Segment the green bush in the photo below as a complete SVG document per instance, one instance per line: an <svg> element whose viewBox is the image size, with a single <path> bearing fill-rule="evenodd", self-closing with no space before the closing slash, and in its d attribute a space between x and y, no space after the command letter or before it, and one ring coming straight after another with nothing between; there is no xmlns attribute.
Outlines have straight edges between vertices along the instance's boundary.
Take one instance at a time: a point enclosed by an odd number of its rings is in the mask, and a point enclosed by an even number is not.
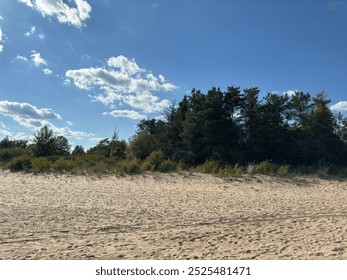
<svg viewBox="0 0 347 280"><path fill-rule="evenodd" d="M141 173L141 166L139 161L137 160L124 160L118 164L117 165L115 171L115 173L119 175L130 174L136 174Z"/></svg>
<svg viewBox="0 0 347 280"><path fill-rule="evenodd" d="M275 169L273 164L268 160L260 162L256 166L256 171L260 173L261 174L266 175L270 175L274 173Z"/></svg>
<svg viewBox="0 0 347 280"><path fill-rule="evenodd" d="M189 169L189 167L184 160L181 159L181 161L180 159L177 165L177 170L180 171L185 171Z"/></svg>
<svg viewBox="0 0 347 280"><path fill-rule="evenodd" d="M41 157L37 158L33 158L31 161L31 167L32 171L37 172L50 171L51 167L51 161L44 157Z"/></svg>
<svg viewBox="0 0 347 280"><path fill-rule="evenodd" d="M159 168L161 164L165 161L165 157L163 152L160 149L159 151L155 151L150 154L144 161L142 165L142 169L145 171L159 171Z"/></svg>
<svg viewBox="0 0 347 280"><path fill-rule="evenodd" d="M217 174L219 172L220 166L220 162L218 161L208 161L203 164L198 166L196 169L196 171L204 173L210 173Z"/></svg>
<svg viewBox="0 0 347 280"><path fill-rule="evenodd" d="M227 177L229 176L234 177L238 177L242 176L243 172L243 168L240 166L238 166L237 164L234 166L226 166L223 168L219 169L218 175L222 176L223 177Z"/></svg>
<svg viewBox="0 0 347 280"><path fill-rule="evenodd" d="M26 171L30 169L31 167L31 162L30 158L17 158L8 163L8 164L6 167L10 169L10 171L14 172L19 171Z"/></svg>
<svg viewBox="0 0 347 280"><path fill-rule="evenodd" d="M13 147L15 148L1 148L0 151L0 161L1 163L10 161L17 157L30 156L30 152L29 149L21 148Z"/></svg>
<svg viewBox="0 0 347 280"><path fill-rule="evenodd" d="M75 166L75 162L73 160L69 159L65 159L64 157L61 157L51 165L52 169L58 171L69 171L73 170Z"/></svg>
<svg viewBox="0 0 347 280"><path fill-rule="evenodd" d="M285 177L290 175L290 165L286 165L288 164L284 165L281 165L277 170L277 175L279 175L281 177Z"/></svg>
<svg viewBox="0 0 347 280"><path fill-rule="evenodd" d="M160 165L158 171L163 172L171 172L176 170L176 165L173 161L169 160L164 160Z"/></svg>

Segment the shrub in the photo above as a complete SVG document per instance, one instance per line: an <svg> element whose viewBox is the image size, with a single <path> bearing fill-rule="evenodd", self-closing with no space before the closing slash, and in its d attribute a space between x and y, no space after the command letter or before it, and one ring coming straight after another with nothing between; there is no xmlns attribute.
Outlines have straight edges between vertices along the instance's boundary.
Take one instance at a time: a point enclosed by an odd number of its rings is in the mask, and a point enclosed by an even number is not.
<svg viewBox="0 0 347 280"><path fill-rule="evenodd" d="M51 163L47 158L43 157L38 157L40 158L33 158L31 161L31 165L32 171L36 172L49 171L51 168Z"/></svg>
<svg viewBox="0 0 347 280"><path fill-rule="evenodd" d="M173 161L169 160L165 160L160 164L159 169L159 171L162 172L171 172L176 170L176 165Z"/></svg>
<svg viewBox="0 0 347 280"><path fill-rule="evenodd" d="M128 174L134 174L141 173L141 166L138 160L124 160L118 164L115 170L115 173L119 175Z"/></svg>
<svg viewBox="0 0 347 280"><path fill-rule="evenodd" d="M19 148L16 147L12 148L1 148L0 151L0 162L8 162L17 157L23 157L23 155L29 156L30 155L30 151L29 150L24 148Z"/></svg>
<svg viewBox="0 0 347 280"><path fill-rule="evenodd" d="M286 165L288 164L284 165L281 165L277 170L277 175L282 176L280 177L285 177L289 175L290 173L290 165Z"/></svg>
<svg viewBox="0 0 347 280"><path fill-rule="evenodd" d="M275 169L272 163L268 160L260 162L256 166L256 171L264 175L270 175L274 173Z"/></svg>
<svg viewBox="0 0 347 280"><path fill-rule="evenodd" d="M154 137L154 136L151 135L146 133L140 133L133 136L130 140L129 153L133 155L135 157L139 159L143 160L150 156L153 152L155 152L158 146L158 144Z"/></svg>
<svg viewBox="0 0 347 280"><path fill-rule="evenodd" d="M219 171L220 166L220 162L218 161L208 161L203 164L198 166L197 169L198 172L207 173L212 173L217 174Z"/></svg>
<svg viewBox="0 0 347 280"><path fill-rule="evenodd" d="M180 171L184 171L189 169L189 167L184 160L181 159L181 161L180 159L177 165L177 170Z"/></svg>
<svg viewBox="0 0 347 280"><path fill-rule="evenodd" d="M155 151L150 154L144 161L142 165L142 169L145 171L158 171L160 166L164 161L165 159L164 154L160 149L159 151Z"/></svg>
<svg viewBox="0 0 347 280"><path fill-rule="evenodd" d="M227 177L227 176L238 177L242 175L243 174L243 170L242 167L241 167L236 164L235 166L225 166L224 168L220 169L218 173L220 176Z"/></svg>
<svg viewBox="0 0 347 280"><path fill-rule="evenodd" d="M74 161L69 159L65 159L62 157L61 157L51 165L52 169L58 171L70 171L75 167L75 163Z"/></svg>
<svg viewBox="0 0 347 280"><path fill-rule="evenodd" d="M8 164L7 167L8 168L13 172L18 171L22 171L29 170L31 167L31 162L30 158L24 158L18 159L19 158L15 159Z"/></svg>

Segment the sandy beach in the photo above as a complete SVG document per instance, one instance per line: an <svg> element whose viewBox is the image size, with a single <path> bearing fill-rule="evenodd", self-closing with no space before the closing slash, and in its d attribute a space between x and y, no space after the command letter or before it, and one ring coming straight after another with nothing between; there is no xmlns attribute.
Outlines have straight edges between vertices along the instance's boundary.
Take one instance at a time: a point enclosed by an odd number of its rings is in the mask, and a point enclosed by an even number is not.
<svg viewBox="0 0 347 280"><path fill-rule="evenodd" d="M161 259L343 259L347 259L347 181L327 180L309 177L288 178L284 179L261 176L223 179L203 174L149 174L125 177L44 174L38 175L0 171L0 259Z"/></svg>

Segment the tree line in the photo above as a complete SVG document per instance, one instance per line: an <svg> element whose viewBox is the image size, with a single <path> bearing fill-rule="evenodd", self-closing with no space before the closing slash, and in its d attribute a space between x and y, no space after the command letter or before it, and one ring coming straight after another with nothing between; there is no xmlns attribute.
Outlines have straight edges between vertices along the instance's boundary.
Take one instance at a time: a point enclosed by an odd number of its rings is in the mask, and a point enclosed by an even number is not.
<svg viewBox="0 0 347 280"><path fill-rule="evenodd" d="M242 89L233 86L222 92L219 88L213 87L205 93L199 90L193 89L190 95L185 95L178 104L173 104L166 112L163 119L144 119L139 122L137 132L127 141L119 140L116 131L112 137L103 139L95 146L86 151L78 144L72 151L68 140L63 136L55 136L47 126L42 127L34 136L32 145L23 140L12 140L6 137L0 142L0 165L20 170L30 168L37 163L46 166L59 165L63 167L67 164L66 160L76 165L76 158L85 157L78 164L85 165L88 161L90 166L104 166L99 162L107 163L107 168L122 161L130 161L132 168L147 160L147 167L165 163L165 170L179 163L186 166L196 166L211 162L218 162L219 166L244 165L267 161L279 165L326 165L333 164L343 166L347 165L347 119L341 113L335 114L328 107L330 101L323 91L313 96L297 90L293 95L269 93L263 98L259 97L260 91L258 87Z"/></svg>
<svg viewBox="0 0 347 280"><path fill-rule="evenodd" d="M190 96L186 95L177 106L172 106L166 114L165 120L147 119L139 123L137 132L130 142L137 157L144 158L149 155L152 150L161 149L167 157L175 161L182 160L190 164L200 164L210 160L216 160L228 164L255 162L269 160L279 164L304 164L308 165L317 163L326 164L332 163L343 165L347 163L347 120L340 113L334 115L328 107L330 101L324 92L319 93L315 96L299 91L292 95L268 93L264 98L259 99L260 90L256 88L248 88L241 91L239 87L228 87L226 92L214 87L205 94L199 90L193 89Z"/></svg>

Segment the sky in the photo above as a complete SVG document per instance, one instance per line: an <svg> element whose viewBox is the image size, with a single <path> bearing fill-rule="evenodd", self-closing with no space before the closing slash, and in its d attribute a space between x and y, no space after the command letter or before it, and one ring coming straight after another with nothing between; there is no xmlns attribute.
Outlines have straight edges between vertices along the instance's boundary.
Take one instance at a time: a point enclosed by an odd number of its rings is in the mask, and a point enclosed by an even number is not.
<svg viewBox="0 0 347 280"><path fill-rule="evenodd" d="M141 118L161 118L168 107L177 103L194 88L207 92L213 85L224 90L229 86L239 86L243 88L260 87L262 97L268 92L291 93L297 90L315 94L324 90L331 100L330 107L334 112L347 112L347 1L327 0L0 0L0 139L6 136L15 139L31 139L43 125L48 125L56 134L66 136L72 145L82 145L86 148L94 146L103 138L110 138L117 126L120 139L128 140L134 134Z"/></svg>

